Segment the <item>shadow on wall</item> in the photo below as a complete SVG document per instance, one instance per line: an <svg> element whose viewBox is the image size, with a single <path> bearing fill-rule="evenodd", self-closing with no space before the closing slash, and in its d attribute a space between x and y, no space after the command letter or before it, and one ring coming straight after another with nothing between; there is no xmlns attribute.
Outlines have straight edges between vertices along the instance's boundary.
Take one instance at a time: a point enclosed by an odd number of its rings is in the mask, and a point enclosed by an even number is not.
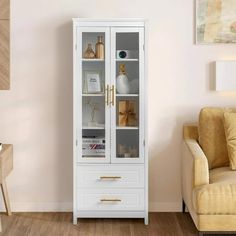
<svg viewBox="0 0 236 236"><path fill-rule="evenodd" d="M57 191L54 196L59 200L56 202L61 202L66 200L68 204L72 201L72 195L73 187L72 189L73 177L73 110L73 34L72 21L67 22L59 27L56 32L56 37L57 41L55 42L58 55L57 56L57 68L59 68L57 72L57 79L58 81L56 89L57 91L57 112L56 116L58 120L57 137L57 149L55 154L58 158L55 167L58 173L57 178ZM62 192L64 196L60 198ZM68 205L69 209L71 207Z"/></svg>
<svg viewBox="0 0 236 236"><path fill-rule="evenodd" d="M211 91L215 92L216 88L216 79L215 81L216 73L215 75L216 66L215 62L210 62L212 63L207 64L206 72L207 74L206 78L209 78L209 82L207 90L208 88Z"/></svg>

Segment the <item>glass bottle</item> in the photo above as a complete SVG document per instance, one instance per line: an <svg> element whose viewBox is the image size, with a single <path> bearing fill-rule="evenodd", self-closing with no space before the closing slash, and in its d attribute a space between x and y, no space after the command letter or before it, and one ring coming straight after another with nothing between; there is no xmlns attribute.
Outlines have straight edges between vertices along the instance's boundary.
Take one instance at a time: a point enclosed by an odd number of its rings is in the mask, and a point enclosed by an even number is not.
<svg viewBox="0 0 236 236"><path fill-rule="evenodd" d="M95 51L96 58L100 59L104 59L105 57L105 49L103 41L103 37L102 36L98 36L98 40L96 44Z"/></svg>
<svg viewBox="0 0 236 236"><path fill-rule="evenodd" d="M89 59L94 59L95 58L95 54L92 48L92 44L90 43L89 43L87 48L85 52L84 53L84 58Z"/></svg>

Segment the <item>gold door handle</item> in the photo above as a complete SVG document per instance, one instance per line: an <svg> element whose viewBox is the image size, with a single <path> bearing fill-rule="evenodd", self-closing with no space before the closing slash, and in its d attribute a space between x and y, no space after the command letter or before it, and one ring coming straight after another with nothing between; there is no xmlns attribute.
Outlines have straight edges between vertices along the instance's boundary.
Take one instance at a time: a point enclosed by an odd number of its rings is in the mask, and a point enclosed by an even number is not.
<svg viewBox="0 0 236 236"><path fill-rule="evenodd" d="M111 179L114 180L121 179L121 177L119 176L101 176L100 179L103 180L107 180Z"/></svg>
<svg viewBox="0 0 236 236"><path fill-rule="evenodd" d="M121 199L100 199L101 202L121 202Z"/></svg>
<svg viewBox="0 0 236 236"><path fill-rule="evenodd" d="M109 86L108 84L105 90L105 102L108 107L109 105Z"/></svg>
<svg viewBox="0 0 236 236"><path fill-rule="evenodd" d="M111 103L114 107L115 101L115 87L113 84L111 90L110 88L111 94L111 99L112 97Z"/></svg>

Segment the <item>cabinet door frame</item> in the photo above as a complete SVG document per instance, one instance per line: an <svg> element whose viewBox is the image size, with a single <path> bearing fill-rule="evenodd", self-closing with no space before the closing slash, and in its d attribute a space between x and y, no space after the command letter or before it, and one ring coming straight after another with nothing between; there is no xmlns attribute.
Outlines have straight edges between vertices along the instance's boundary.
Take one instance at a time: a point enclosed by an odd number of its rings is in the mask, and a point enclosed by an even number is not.
<svg viewBox="0 0 236 236"><path fill-rule="evenodd" d="M114 106L111 106L111 163L144 163L145 157L145 101L146 103L145 94L145 55L144 51L145 37L144 27L111 27L111 60L110 58L111 66L111 86L114 85L116 92L116 33L138 33L139 35L139 93L139 158L116 158L116 131L117 133L116 124L116 97L115 100Z"/></svg>
<svg viewBox="0 0 236 236"><path fill-rule="evenodd" d="M110 149L110 145L111 147L110 140L111 140L110 133L110 103L107 107L106 102L104 102L105 108L105 138L106 142L105 145L106 150L105 154L105 158L82 158L82 134L83 128L82 119L83 121L82 112L82 105L83 107L82 101L83 95L82 97L83 92L82 88L83 74L83 62L82 58L83 52L82 45L83 47L82 39L83 41L82 34L85 33L105 33L105 69L104 73L105 77L105 84L104 82L105 87L110 84L110 27L102 27L100 26L96 27L92 27L88 26L88 27L82 26L84 27L77 27L76 30L76 46L75 44L76 50L75 62L74 66L78 69L74 69L75 77L74 75L76 81L74 86L76 86L75 91L76 94L74 100L75 98L76 107L74 107L75 116L77 120L76 125L77 154L76 153L77 158L76 162L83 163L110 163L110 156L111 158ZM87 62L90 63L95 63L93 62Z"/></svg>

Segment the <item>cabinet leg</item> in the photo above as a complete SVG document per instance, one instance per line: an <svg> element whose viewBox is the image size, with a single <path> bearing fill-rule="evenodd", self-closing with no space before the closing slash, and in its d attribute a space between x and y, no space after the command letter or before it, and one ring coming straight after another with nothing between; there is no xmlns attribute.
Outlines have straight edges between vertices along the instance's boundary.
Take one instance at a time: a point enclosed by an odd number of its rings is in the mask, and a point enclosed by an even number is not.
<svg viewBox="0 0 236 236"><path fill-rule="evenodd" d="M76 225L77 225L77 217L73 215L73 224Z"/></svg>
<svg viewBox="0 0 236 236"><path fill-rule="evenodd" d="M2 192L5 205L7 213L9 216L13 214L12 213L10 207L10 203L8 193L6 184L5 179L3 179L1 185Z"/></svg>
<svg viewBox="0 0 236 236"><path fill-rule="evenodd" d="M147 215L144 219L144 224L147 225L148 225L149 219L148 221L148 217Z"/></svg>

